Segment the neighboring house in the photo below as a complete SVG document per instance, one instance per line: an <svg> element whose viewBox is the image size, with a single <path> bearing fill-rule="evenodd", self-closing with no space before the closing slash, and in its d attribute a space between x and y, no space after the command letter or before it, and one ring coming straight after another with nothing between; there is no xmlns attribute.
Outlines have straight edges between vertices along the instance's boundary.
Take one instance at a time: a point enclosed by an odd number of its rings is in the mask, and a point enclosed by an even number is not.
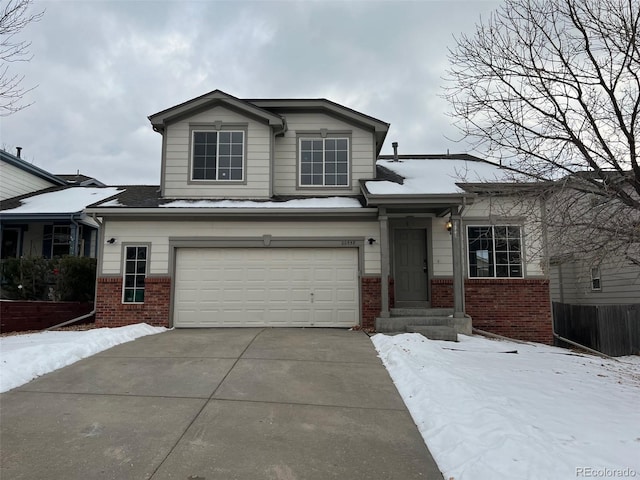
<svg viewBox="0 0 640 480"><path fill-rule="evenodd" d="M60 176L51 174L26 162L18 157L0 150L0 182L2 198L0 202L0 258L27 256L42 256L46 258L64 255L89 256L96 257L98 248L97 240L99 224L83 212L86 206L97 201L106 199L122 191L115 188L99 188L81 185L104 185L97 180L82 176L82 183L78 184Z"/></svg>
<svg viewBox="0 0 640 480"><path fill-rule="evenodd" d="M360 327L388 332L402 324L399 315L411 315L405 323L420 322L415 318L438 314L462 331L471 331L466 312L473 317L473 326L520 338L548 342L552 339L548 280L527 232L534 227L523 216L498 216L494 203L509 200L494 198L476 184L484 180L500 181L503 170L497 165L466 155L378 158L390 124L324 99L276 99L242 100L217 90L150 116L153 129L162 135L161 186L126 186L121 194L86 208L102 222L98 268L97 323L106 327L141 322L178 327L207 327L270 326ZM457 183L462 175L469 184Z"/></svg>

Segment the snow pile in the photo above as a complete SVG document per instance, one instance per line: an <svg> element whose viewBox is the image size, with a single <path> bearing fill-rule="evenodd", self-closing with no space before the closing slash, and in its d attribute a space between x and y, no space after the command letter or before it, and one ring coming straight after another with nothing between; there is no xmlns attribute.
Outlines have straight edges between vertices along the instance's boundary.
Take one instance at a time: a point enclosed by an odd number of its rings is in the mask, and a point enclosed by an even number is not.
<svg viewBox="0 0 640 480"><path fill-rule="evenodd" d="M314 198L294 199L280 202L268 201L261 202L257 201L227 200L198 200L194 201L182 200L178 200L160 205L161 207L176 208L261 208L269 209L272 208L359 208L363 207L357 199L346 197L329 197L325 198Z"/></svg>
<svg viewBox="0 0 640 480"><path fill-rule="evenodd" d="M12 209L4 210L2 214L11 213L18 213L22 214L31 213L74 213L82 211L87 206L108 198L124 191L120 189L112 187L101 188L95 187L71 187L62 190L40 194L21 200L21 206Z"/></svg>
<svg viewBox="0 0 640 480"><path fill-rule="evenodd" d="M378 160L377 165L384 167L403 177L405 182L401 185L390 181L366 181L366 189L373 194L454 194L464 192L456 183L463 182L471 183L507 181L506 172L497 165L482 162L454 159L409 159L396 162L389 160Z"/></svg>
<svg viewBox="0 0 640 480"><path fill-rule="evenodd" d="M143 336L160 333L168 330L163 327L152 327L146 324L137 324L116 328L103 328L84 331L54 331L12 336L0 338L0 392L4 392L24 384L39 376L63 367L119 344L131 341Z"/></svg>
<svg viewBox="0 0 640 480"><path fill-rule="evenodd" d="M466 480L527 479L551 480L585 477L640 477L640 357L625 357L619 362L573 353L567 350L536 344L521 344L460 335L460 343L431 341L417 334L386 336L378 334L372 340L422 435L446 479Z"/></svg>

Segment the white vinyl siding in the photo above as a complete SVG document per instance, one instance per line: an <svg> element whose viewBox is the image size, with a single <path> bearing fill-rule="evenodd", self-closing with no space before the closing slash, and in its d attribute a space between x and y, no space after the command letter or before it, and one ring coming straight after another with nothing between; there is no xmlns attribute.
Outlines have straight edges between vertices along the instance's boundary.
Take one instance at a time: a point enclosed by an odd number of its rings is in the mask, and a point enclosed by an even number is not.
<svg viewBox="0 0 640 480"><path fill-rule="evenodd" d="M312 220L280 221L276 220L259 222L214 220L209 219L198 221L123 221L107 220L104 225L104 238L117 238L119 243L151 243L153 251L149 264L148 275L169 275L169 237L210 238L261 238L265 235L271 235L274 239L286 237L314 240L320 238L334 238L339 239L345 237L366 239L372 237L379 240L380 229L378 221L330 221ZM118 244L110 245L106 244L102 246L102 275L121 275L121 249ZM365 241L363 275L380 275L380 241L370 245Z"/></svg>
<svg viewBox="0 0 640 480"><path fill-rule="evenodd" d="M632 304L640 303L640 267L619 259L612 260L607 259L600 264L600 290L592 290L592 283L591 272L592 264L578 260L571 260L558 264L551 264L551 292L553 301L570 304L587 305L599 305Z"/></svg>
<svg viewBox="0 0 640 480"><path fill-rule="evenodd" d="M3 161L0 161L0 200L3 200L33 192L54 186L54 184L41 178Z"/></svg>
<svg viewBox="0 0 640 480"><path fill-rule="evenodd" d="M306 195L311 196L326 195L331 191L331 195L349 195L360 194L359 179L370 179L375 177L375 166L374 133L370 131L322 113L311 113L303 114L298 113L286 115L288 129L284 136L276 137L275 142L274 175L274 195ZM322 129L326 129L331 137L341 137L340 133L331 132L349 132L350 150L350 175L349 184L346 188L338 186L335 191L329 190L325 187L316 188L299 186L299 178L298 138L306 137L305 132L315 132L319 135Z"/></svg>
<svg viewBox="0 0 640 480"><path fill-rule="evenodd" d="M358 267L357 250L352 248L181 248L177 250L176 261L174 316L174 327L232 327L275 326L290 327L310 326L319 327L349 327L359 323Z"/></svg>
<svg viewBox="0 0 640 480"><path fill-rule="evenodd" d="M163 182L164 194L167 198L270 198L270 168L272 140L271 128L265 124L220 106L218 106L169 125L165 130ZM244 159L245 165L243 184L239 185L235 182L229 185L219 182L215 183L192 181L190 167L191 154L190 147L190 131L199 129L214 130L216 122L221 122L222 130L238 130L237 126L242 126L241 130L246 130Z"/></svg>
<svg viewBox="0 0 640 480"><path fill-rule="evenodd" d="M463 246L466 245L466 225L515 224L512 220L503 218L508 214L514 217L518 217L518 212L514 202L504 198L496 199L485 197L478 197L473 204L466 207L462 215L463 225ZM432 222L432 247L433 277L447 278L453 276L452 250L451 235L446 228L447 217L434 218ZM539 230L539 225L526 221L520 225L522 238L523 268L523 277L545 277L542 243L542 236ZM467 247L465 246L465 260L466 271L468 271Z"/></svg>

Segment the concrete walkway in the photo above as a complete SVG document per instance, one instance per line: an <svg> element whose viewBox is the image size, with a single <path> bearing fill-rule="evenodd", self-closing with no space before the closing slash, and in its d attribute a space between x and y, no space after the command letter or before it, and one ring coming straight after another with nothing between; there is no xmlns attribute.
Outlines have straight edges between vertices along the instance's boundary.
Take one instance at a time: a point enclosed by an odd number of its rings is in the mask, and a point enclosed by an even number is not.
<svg viewBox="0 0 640 480"><path fill-rule="evenodd" d="M116 347L35 380L0 397L0 479L153 479L206 480L399 479L443 479L366 333L329 329L257 329L177 330L143 338Z"/></svg>

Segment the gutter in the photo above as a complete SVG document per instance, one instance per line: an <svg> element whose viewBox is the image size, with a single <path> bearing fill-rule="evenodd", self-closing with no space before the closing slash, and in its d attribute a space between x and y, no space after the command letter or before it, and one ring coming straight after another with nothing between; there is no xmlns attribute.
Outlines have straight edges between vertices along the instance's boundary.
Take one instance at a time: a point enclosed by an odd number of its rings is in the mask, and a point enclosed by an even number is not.
<svg viewBox="0 0 640 480"><path fill-rule="evenodd" d="M92 311L86 314L74 318L53 326L44 329L44 331L48 331L65 326L75 323L95 315L97 308L98 284L98 265L96 262L96 272L95 287L94 296L93 307ZM100 227L100 231L102 231L102 223L94 215L93 219L98 223Z"/></svg>

